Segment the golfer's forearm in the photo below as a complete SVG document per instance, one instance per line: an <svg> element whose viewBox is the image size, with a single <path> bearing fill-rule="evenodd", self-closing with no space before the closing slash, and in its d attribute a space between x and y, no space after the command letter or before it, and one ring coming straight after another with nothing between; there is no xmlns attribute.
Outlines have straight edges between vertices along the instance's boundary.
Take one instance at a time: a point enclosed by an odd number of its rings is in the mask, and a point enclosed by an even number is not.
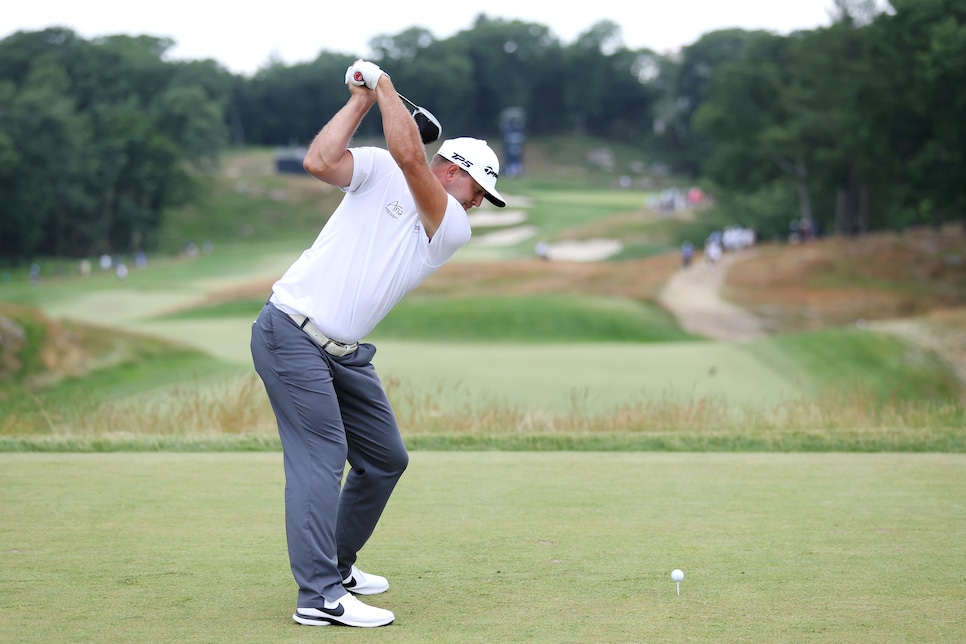
<svg viewBox="0 0 966 644"><path fill-rule="evenodd" d="M446 194L438 180L431 173L418 127L388 77L384 76L378 83L375 91L383 118L383 126L387 147L395 162L402 171L410 190L426 235L431 240L439 227L445 213L447 202Z"/></svg>
<svg viewBox="0 0 966 644"><path fill-rule="evenodd" d="M338 177L333 177L345 155L348 144L359 125L374 103L374 95L366 92L354 92L347 103L332 118L315 137L306 154L303 165L306 171L321 179L332 182ZM341 180L333 183L342 184Z"/></svg>
<svg viewBox="0 0 966 644"><path fill-rule="evenodd" d="M408 109L399 97L389 77L385 76L380 79L375 90L383 120L383 126L387 147L397 164L405 171L407 164L415 162L426 164L426 154L416 125Z"/></svg>

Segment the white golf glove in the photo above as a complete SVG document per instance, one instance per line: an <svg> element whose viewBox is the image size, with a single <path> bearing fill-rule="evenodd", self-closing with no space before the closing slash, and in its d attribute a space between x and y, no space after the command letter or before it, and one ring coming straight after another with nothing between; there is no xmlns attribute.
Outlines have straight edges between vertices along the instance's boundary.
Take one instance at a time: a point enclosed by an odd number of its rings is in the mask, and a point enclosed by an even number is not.
<svg viewBox="0 0 966 644"><path fill-rule="evenodd" d="M358 80L354 77L356 71L354 65L348 67L346 73L345 78L345 82L347 86L351 85L358 86L364 86L365 84L364 80L360 71Z"/></svg>
<svg viewBox="0 0 966 644"><path fill-rule="evenodd" d="M364 85L370 89L375 89L378 82L384 73L378 65L368 61L359 60L349 67L346 74L346 83L358 86Z"/></svg>

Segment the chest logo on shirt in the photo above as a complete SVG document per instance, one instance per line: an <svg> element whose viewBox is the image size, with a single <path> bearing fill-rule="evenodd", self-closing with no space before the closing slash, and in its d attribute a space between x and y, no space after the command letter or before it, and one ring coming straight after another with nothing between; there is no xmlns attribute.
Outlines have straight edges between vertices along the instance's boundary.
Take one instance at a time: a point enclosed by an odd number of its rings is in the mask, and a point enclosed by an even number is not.
<svg viewBox="0 0 966 644"><path fill-rule="evenodd" d="M398 201L393 201L393 202L386 204L385 208L390 217L395 220L402 216L403 210Z"/></svg>

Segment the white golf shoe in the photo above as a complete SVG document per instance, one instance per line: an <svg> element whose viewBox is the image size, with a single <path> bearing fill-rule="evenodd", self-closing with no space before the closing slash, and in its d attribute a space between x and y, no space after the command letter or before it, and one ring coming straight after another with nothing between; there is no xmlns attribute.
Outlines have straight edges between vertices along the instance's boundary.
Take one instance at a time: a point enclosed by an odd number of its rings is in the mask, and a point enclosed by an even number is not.
<svg viewBox="0 0 966 644"><path fill-rule="evenodd" d="M355 627L377 627L387 625L394 621L394 614L390 611L365 604L349 593L334 602L325 601L323 608L298 608L292 619L302 625L323 626L334 624Z"/></svg>
<svg viewBox="0 0 966 644"><path fill-rule="evenodd" d="M389 584L386 578L377 575L369 574L363 572L354 566L352 566L348 577L342 582L345 589L353 593L363 595L369 595L382 593L389 589Z"/></svg>

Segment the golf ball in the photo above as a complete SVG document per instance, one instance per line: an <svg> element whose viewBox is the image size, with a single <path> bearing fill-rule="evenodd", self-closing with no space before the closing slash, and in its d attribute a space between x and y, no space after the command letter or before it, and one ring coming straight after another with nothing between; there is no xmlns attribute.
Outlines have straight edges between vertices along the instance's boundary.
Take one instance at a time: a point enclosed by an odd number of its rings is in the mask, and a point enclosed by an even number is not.
<svg viewBox="0 0 966 644"><path fill-rule="evenodd" d="M683 571L679 569L676 569L671 572L671 579L676 582L680 582L684 579L684 575Z"/></svg>

